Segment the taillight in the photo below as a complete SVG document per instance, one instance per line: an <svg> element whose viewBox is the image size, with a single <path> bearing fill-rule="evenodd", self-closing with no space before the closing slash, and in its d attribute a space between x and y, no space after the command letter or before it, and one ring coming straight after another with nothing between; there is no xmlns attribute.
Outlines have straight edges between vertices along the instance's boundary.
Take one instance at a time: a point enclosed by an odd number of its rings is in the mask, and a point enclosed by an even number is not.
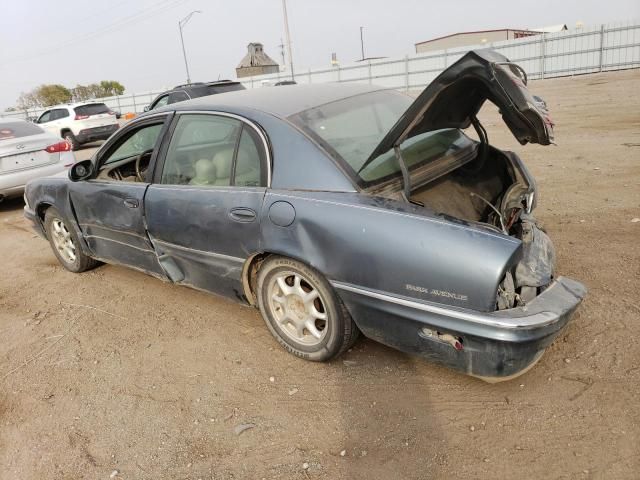
<svg viewBox="0 0 640 480"><path fill-rule="evenodd" d="M54 144L50 145L44 149L46 152L51 153L56 153L70 151L71 149L71 145L66 141L61 141L61 142Z"/></svg>
<svg viewBox="0 0 640 480"><path fill-rule="evenodd" d="M74 119L77 120L81 120L89 118L89 115L80 115L76 114Z"/></svg>

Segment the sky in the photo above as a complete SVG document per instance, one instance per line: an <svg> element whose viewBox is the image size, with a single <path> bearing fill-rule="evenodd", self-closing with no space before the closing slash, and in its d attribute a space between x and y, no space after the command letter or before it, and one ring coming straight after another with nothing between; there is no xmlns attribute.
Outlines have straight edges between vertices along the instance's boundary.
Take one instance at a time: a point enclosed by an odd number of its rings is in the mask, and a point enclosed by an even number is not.
<svg viewBox="0 0 640 480"><path fill-rule="evenodd" d="M14 104L19 95L45 83L60 83L68 87L107 80L119 80L129 93L163 89L187 81L177 22L195 9L203 12L194 15L184 28L184 39L192 81L204 81L235 77L235 68L244 55L248 42L262 42L267 55L281 63L280 44L285 36L281 0L66 0L62 2L47 0L0 0L0 111ZM640 19L640 0L542 0L530 1L508 0L441 0L287 0L295 71L329 67L333 51L342 65L360 58L360 26L364 27L365 56L401 56L414 53L414 43L461 31L503 28L533 28L564 23L571 28L578 22L588 25Z"/></svg>

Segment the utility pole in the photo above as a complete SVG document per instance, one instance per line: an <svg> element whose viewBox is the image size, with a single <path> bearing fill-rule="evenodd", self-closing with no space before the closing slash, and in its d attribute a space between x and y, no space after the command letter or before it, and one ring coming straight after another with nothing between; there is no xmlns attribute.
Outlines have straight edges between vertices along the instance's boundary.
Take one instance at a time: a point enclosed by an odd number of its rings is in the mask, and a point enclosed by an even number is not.
<svg viewBox="0 0 640 480"><path fill-rule="evenodd" d="M285 52L285 45L281 37L281 43L277 46L280 48L280 52L282 59L282 65L284 66L286 65Z"/></svg>
<svg viewBox="0 0 640 480"><path fill-rule="evenodd" d="M291 75L291 80L295 80L292 54L290 33L289 29L288 18L287 13L286 0L282 0L283 13L285 30L289 60L289 63Z"/></svg>
<svg viewBox="0 0 640 480"><path fill-rule="evenodd" d="M183 36L183 28L195 13L202 13L199 9L191 12L184 18L178 22L181 42L184 60L187 78L187 83L190 83L190 77L187 59Z"/></svg>
<svg viewBox="0 0 640 480"><path fill-rule="evenodd" d="M363 26L360 26L360 32L361 50L361 60L364 61L365 57L364 53L363 34Z"/></svg>

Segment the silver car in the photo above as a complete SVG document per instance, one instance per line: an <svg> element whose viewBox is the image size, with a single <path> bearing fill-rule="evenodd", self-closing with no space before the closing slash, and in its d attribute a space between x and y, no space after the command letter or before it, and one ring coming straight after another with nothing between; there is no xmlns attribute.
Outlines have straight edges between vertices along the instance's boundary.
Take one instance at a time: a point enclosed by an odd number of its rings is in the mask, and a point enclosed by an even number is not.
<svg viewBox="0 0 640 480"><path fill-rule="evenodd" d="M65 170L75 162L75 158L69 143L50 133L46 133L40 126L20 119L12 119L0 118L0 199L19 196L23 194L25 184L30 180L57 174Z"/></svg>

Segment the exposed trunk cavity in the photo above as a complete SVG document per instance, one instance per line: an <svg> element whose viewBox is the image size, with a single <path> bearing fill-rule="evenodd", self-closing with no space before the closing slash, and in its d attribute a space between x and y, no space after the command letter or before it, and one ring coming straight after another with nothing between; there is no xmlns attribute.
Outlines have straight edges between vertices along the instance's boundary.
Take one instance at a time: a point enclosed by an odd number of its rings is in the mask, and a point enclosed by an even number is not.
<svg viewBox="0 0 640 480"><path fill-rule="evenodd" d="M495 152L489 151L486 156L478 155L475 159L437 179L413 191L411 196L412 200L420 202L433 211L472 222L492 223L496 215L495 210L488 205L488 202L499 210L502 198L509 188L516 183L514 172L506 157ZM495 227L501 227L499 220L495 223Z"/></svg>

